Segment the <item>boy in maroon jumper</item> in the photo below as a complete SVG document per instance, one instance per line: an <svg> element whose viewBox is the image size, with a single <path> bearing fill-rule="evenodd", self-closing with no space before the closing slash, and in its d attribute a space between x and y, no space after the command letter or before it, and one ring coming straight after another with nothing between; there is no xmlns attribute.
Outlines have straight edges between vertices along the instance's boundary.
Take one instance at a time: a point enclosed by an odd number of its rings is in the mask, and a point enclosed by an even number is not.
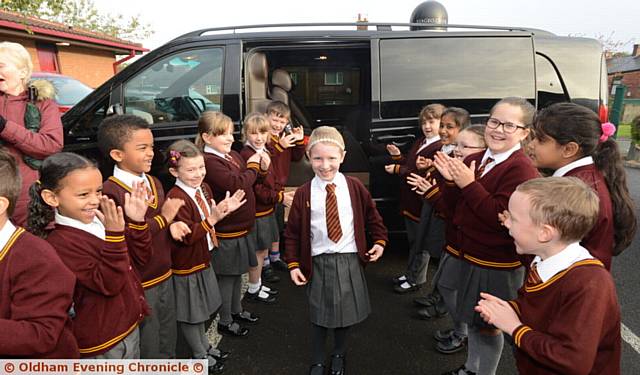
<svg viewBox="0 0 640 375"><path fill-rule="evenodd" d="M151 313L140 325L141 347L141 359L174 358L177 333L173 285L171 279L171 248L172 232L180 237L179 231L186 231L184 223L178 222L172 223L177 211L185 202L179 199L165 199L162 185L158 179L148 174L154 154L153 147L153 136L145 119L132 115L117 115L105 119L101 124L98 134L98 143L102 154L115 162L113 174L103 185L103 193L113 199L117 205L124 205L125 194L130 193L135 182L143 182L147 190L148 207L145 218L153 239L152 246L153 256L143 262L137 257L135 245L129 243L129 249L132 253L134 267L140 276L146 299L151 308Z"/></svg>
<svg viewBox="0 0 640 375"><path fill-rule="evenodd" d="M483 292L476 308L487 323L492 324L513 337L517 349L515 355L519 373L527 374L620 374L621 351L620 311L612 278L600 261L594 258L579 242L592 228L598 217L599 199L591 188L576 177L552 177L530 180L520 185L510 198L508 211L504 223L515 242L517 252L534 256L526 282L520 289L516 299L508 302Z"/></svg>
<svg viewBox="0 0 640 375"><path fill-rule="evenodd" d="M75 276L64 265L52 247L45 241L12 224L9 218L14 210L21 187L20 177L15 159L4 151L0 151L0 357L5 358L17 357L24 358L72 359L79 358L78 346L71 329L71 319L68 313L72 305L72 299L75 282Z"/></svg>

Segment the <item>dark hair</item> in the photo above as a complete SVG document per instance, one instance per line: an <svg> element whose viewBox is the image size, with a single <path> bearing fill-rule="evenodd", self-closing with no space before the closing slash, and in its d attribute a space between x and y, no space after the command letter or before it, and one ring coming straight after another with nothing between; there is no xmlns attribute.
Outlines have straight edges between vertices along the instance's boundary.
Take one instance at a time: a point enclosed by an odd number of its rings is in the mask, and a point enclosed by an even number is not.
<svg viewBox="0 0 640 375"><path fill-rule="evenodd" d="M279 117L284 117L288 119L290 119L290 108L286 103L279 101L273 101L267 105L266 112L267 115L273 114L277 115Z"/></svg>
<svg viewBox="0 0 640 375"><path fill-rule="evenodd" d="M34 234L41 237L46 237L45 227L54 220L54 210L47 204L43 200L41 194L42 190L47 189L55 192L60 189L60 181L74 171L87 168L97 168L93 162L80 155L68 152L62 152L47 157L43 162L39 170L40 180L31 185L29 192L30 200L28 208L28 212L27 229Z"/></svg>
<svg viewBox="0 0 640 375"><path fill-rule="evenodd" d="M452 116L454 121L459 128L462 129L466 128L470 123L470 116L468 111L462 108L456 107L447 107L442 113L442 117L447 116Z"/></svg>
<svg viewBox="0 0 640 375"><path fill-rule="evenodd" d="M21 178L15 158L10 154L6 148L0 146L0 196L8 199L9 203L7 213L9 218L14 212L16 203L20 193L21 185Z"/></svg>
<svg viewBox="0 0 640 375"><path fill-rule="evenodd" d="M619 254L632 243L637 227L634 205L628 190L625 170L622 162L622 158L615 140L611 139L601 142L602 126L597 114L585 107L572 103L556 103L542 110L536 115L534 123L534 131L537 138L549 137L555 140L558 144L563 145L574 142L579 146L582 157L592 156L597 169L603 174L611 197L613 209L614 231L615 246L613 252L615 256Z"/></svg>
<svg viewBox="0 0 640 375"><path fill-rule="evenodd" d="M167 150L166 155L166 161L168 166L172 168L177 168L179 161L181 157L190 158L203 155L202 151L193 143L187 140L178 140L170 145Z"/></svg>
<svg viewBox="0 0 640 375"><path fill-rule="evenodd" d="M419 114L418 120L421 125L425 120L430 119L440 119L443 113L447 109L444 105L436 103L432 103L422 108Z"/></svg>
<svg viewBox="0 0 640 375"><path fill-rule="evenodd" d="M520 108L523 114L522 121L523 125L527 127L531 127L535 113L535 108L527 99L520 97L505 97L499 101L492 107L490 111L491 116L498 105L506 104Z"/></svg>
<svg viewBox="0 0 640 375"><path fill-rule="evenodd" d="M125 143L129 141L134 131L144 129L149 129L149 125L146 120L138 116L127 114L115 115L108 117L101 122L97 136L98 146L104 157L110 159L110 152L115 149L122 150Z"/></svg>

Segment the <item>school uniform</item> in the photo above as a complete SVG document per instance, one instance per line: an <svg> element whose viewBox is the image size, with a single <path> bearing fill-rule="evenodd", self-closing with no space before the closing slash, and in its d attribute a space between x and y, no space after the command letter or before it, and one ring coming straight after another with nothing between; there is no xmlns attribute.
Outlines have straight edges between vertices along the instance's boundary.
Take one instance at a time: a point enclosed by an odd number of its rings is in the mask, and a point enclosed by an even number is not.
<svg viewBox="0 0 640 375"><path fill-rule="evenodd" d="M219 244L217 250L212 253L212 265L218 279L222 300L222 307L220 311L220 324L227 325L232 323L231 314L237 314L242 312L240 297L241 275L248 272L249 268L257 266L257 259L255 253L255 239L252 231L255 221L255 212L256 202L252 187L260 171L259 163L252 162L247 165L239 154L233 151L226 155L220 153L205 145L204 153L206 172L205 182L211 187L215 201L219 202L224 199L227 191L232 194L239 189L244 189L246 202L235 211L216 224L216 234Z"/></svg>
<svg viewBox="0 0 640 375"><path fill-rule="evenodd" d="M137 248L136 243L127 239L127 245L132 257L133 265L141 280L147 302L151 308L151 314L140 324L141 358L145 359L166 358L175 358L177 334L174 290L171 278L171 243L172 239L169 229L169 224L160 212L165 200L164 193L160 180L147 174L137 176L114 166L113 174L103 185L103 193L110 197L120 206L124 206L125 200L125 194L130 193L134 183L140 181L144 183L148 191L148 206L145 216L145 220L151 234L152 239L151 252L146 249ZM125 220L131 225L129 218L125 216Z"/></svg>
<svg viewBox="0 0 640 375"><path fill-rule="evenodd" d="M73 332L78 343L81 358L114 358L109 353L115 351L130 359L139 357L139 343L134 339L138 334L138 325L149 312L140 281L131 264L131 258L125 240L125 235L137 242L140 247L151 248L151 236L145 223L134 222L135 226L128 228L123 232L108 232L97 218L89 225L56 213L54 229L47 238L47 242L54 247L63 263L75 274L77 280L73 296L75 316L73 320Z"/></svg>
<svg viewBox="0 0 640 375"><path fill-rule="evenodd" d="M204 322L217 311L221 304L220 293L215 273L211 265L211 258L210 251L214 251L214 244L213 239L215 232L205 219L210 215L210 211L205 213L199 206L196 199L197 189L204 198L205 202L210 201L212 193L208 185L204 184L198 189L193 188L188 186L178 179L175 186L168 192L167 197L182 199L185 203L176 216L176 221L182 221L190 227L191 231L181 242L173 241L172 246L172 268L176 299L176 315L177 321L194 324Z"/></svg>
<svg viewBox="0 0 640 375"><path fill-rule="evenodd" d="M71 328L71 319L68 313L71 308L75 281L73 273L67 269L51 246L45 241L31 234L7 221L0 231L0 357L5 358L74 359L79 358L78 346Z"/></svg>
<svg viewBox="0 0 640 375"><path fill-rule="evenodd" d="M326 222L326 210L325 206L327 182L315 177L296 191L285 233L285 259L289 269L299 268L309 283L307 287L307 294L310 306L310 320L315 325L328 328L347 327L365 319L370 312L369 297L362 267L368 261L365 228L368 230L374 242L384 247L387 243L387 231L369 193L361 182L356 179L338 173L332 182L336 185L335 191L342 235L337 243L329 240Z"/></svg>
<svg viewBox="0 0 640 375"><path fill-rule="evenodd" d="M461 190L451 181L445 181L443 188L443 203L455 207L452 216L452 223L455 227L459 258L463 260L459 270L457 305L457 316L461 321L481 326L486 325L474 308L478 301L480 292L487 292L506 300L514 298L517 290L522 284L524 273L521 261L516 252L512 237L498 219L498 214L507 209L510 196L519 184L530 179L538 177L538 172L518 144L508 151L495 155L489 149L482 153L472 154L464 160L467 165L475 161L477 175L476 180Z"/></svg>
<svg viewBox="0 0 640 375"><path fill-rule="evenodd" d="M573 243L561 252L542 261L538 256L533 260L540 278L534 283L529 278L518 292L518 297L509 303L519 317L522 323L512 334L516 348L515 355L517 366L520 374L620 374L621 349L620 312L614 284L611 276L600 261L596 259L584 248L577 243Z"/></svg>
<svg viewBox="0 0 640 375"><path fill-rule="evenodd" d="M295 147L283 148L279 143L280 137L272 135L270 137L270 141L266 146L271 155L271 162L276 183L282 187L286 186L290 171L291 162L301 160L305 154L305 148L304 139L295 142ZM284 205L281 203L277 203L275 209L275 216L278 227L280 233L284 228Z"/></svg>
<svg viewBox="0 0 640 375"><path fill-rule="evenodd" d="M256 247L257 250L271 249L272 243L279 241L279 230L275 214L275 210L276 204L282 203L284 196L284 187L276 182L272 163L266 171L260 170L258 177L253 186L253 190L256 198L255 223ZM245 161L257 152L248 142L243 148L240 153ZM270 153L266 149L258 151Z"/></svg>
<svg viewBox="0 0 640 375"><path fill-rule="evenodd" d="M580 243L589 250L591 254L602 262L607 270L611 270L611 264L615 242L615 237L613 211L611 197L605 180L602 174L593 163L592 157L586 157L575 161L560 168L554 172L553 176L558 176L577 177L591 187L595 191L599 198L599 213L596 223L592 229Z"/></svg>

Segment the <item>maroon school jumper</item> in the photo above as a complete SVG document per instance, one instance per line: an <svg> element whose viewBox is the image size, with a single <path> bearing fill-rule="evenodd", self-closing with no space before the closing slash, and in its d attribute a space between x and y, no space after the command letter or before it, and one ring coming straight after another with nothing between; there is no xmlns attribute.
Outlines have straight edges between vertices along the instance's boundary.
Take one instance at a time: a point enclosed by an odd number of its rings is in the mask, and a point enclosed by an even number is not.
<svg viewBox="0 0 640 375"><path fill-rule="evenodd" d="M275 179L275 174L273 170L273 159L267 171L263 171L261 170L258 178L254 184L253 189L256 200L255 218L267 216L275 211L275 204L283 202L284 192L283 185L278 184ZM246 160L257 152L251 146L245 145L239 154Z"/></svg>
<svg viewBox="0 0 640 375"><path fill-rule="evenodd" d="M585 247L591 254L602 262L607 270L611 269L611 259L613 255L614 243L614 225L612 204L610 194L604 178L599 170L592 164L575 168L567 172L564 176L568 176L577 177L591 187L597 194L599 198L599 212L597 221L593 228L581 242L581 245Z"/></svg>
<svg viewBox="0 0 640 375"><path fill-rule="evenodd" d="M312 272L311 233L310 226L311 215L310 206L311 180L296 190L284 235L285 241L284 259L290 269L299 268L307 280L311 280ZM374 243L385 247L388 242L387 230L371 196L362 183L353 177L345 176L349 191L353 213L354 235L360 261L364 264L368 262L366 234L364 229L368 230Z"/></svg>
<svg viewBox="0 0 640 375"><path fill-rule="evenodd" d="M28 166L23 159L23 154L39 159L43 159L62 150L63 146L63 129L57 104L51 99L34 102L41 115L40 129L37 133L25 128L24 119L28 97L26 91L17 96L0 93L0 115L6 119L5 129L0 133L1 144L15 157L22 180L21 191L12 218L13 223L17 225L25 225L27 217L27 206L29 202L28 188L39 178L38 171Z"/></svg>
<svg viewBox="0 0 640 375"><path fill-rule="evenodd" d="M71 320L68 313L71 306L75 282L75 277L62 262L52 247L45 241L27 232L18 226L7 243L0 251L0 357L6 358L79 359L78 345L71 329Z"/></svg>
<svg viewBox="0 0 640 375"><path fill-rule="evenodd" d="M139 278L132 267L125 239L125 232L106 232L105 241L82 230L69 226L56 224L55 228L46 239L56 250L63 262L75 275L77 280L73 298L76 315L73 322L73 331L77 340L81 357L92 357L105 353L129 335L149 312ZM136 226L143 229L127 229L126 234L143 246L151 247L151 238L145 224L135 222Z"/></svg>
<svg viewBox="0 0 640 375"><path fill-rule="evenodd" d="M171 276L171 243L172 239L166 219L161 214L161 209L165 199L162 185L158 179L147 174L153 196L153 200L149 203L145 216L152 238L151 252L147 249L138 249L136 245L127 239L129 249L132 257L133 264L142 282L143 289L147 289L157 285ZM117 206L124 206L125 194L131 193L131 188L112 175L103 185L103 192L114 200ZM125 221L130 222L126 214Z"/></svg>
<svg viewBox="0 0 640 375"><path fill-rule="evenodd" d="M439 140L434 142L424 148L418 153L417 151L425 140L424 135L414 143L406 155L391 156L395 163L394 173L400 177L399 198L399 203L400 213L405 217L415 222L419 222L423 203L422 198L412 190L412 186L408 185L406 179L411 173L415 173L424 176L434 168L421 172L416 168L416 161L419 155L429 159L433 159L435 153L441 149L443 143Z"/></svg>
<svg viewBox="0 0 640 375"><path fill-rule="evenodd" d="M173 241L172 246L172 270L175 275L180 276L186 276L210 267L211 258L208 241L206 235L213 229L209 224L206 219L202 219L196 203L181 187L175 186L167 193L167 198L176 198L181 199L186 203L181 207L176 216L176 220L183 222L190 227L191 232L185 236L182 242ZM205 196L204 198L207 202L212 196L211 188L204 182L201 186Z"/></svg>
<svg viewBox="0 0 640 375"><path fill-rule="evenodd" d="M275 182L281 186L286 186L287 180L289 176L291 162L301 160L305 153L305 149L304 140L295 141L295 146L284 149L279 143L280 137L271 135L270 141L267 145L272 157L273 170L275 174Z"/></svg>
<svg viewBox="0 0 640 375"><path fill-rule="evenodd" d="M498 214L508 209L509 198L519 184L533 178L539 177L538 171L521 149L514 152L504 161L496 165L483 176L478 178L463 189L459 189L452 181L446 181L443 185L443 203L455 208L453 212L452 222L457 233L457 243L461 257L476 266L492 269L509 270L518 269L522 264L515 250L515 246L507 228L502 225L498 218ZM476 171L480 167L484 153L480 152L469 156L465 160L465 164L469 165L473 160L476 164Z"/></svg>
<svg viewBox="0 0 640 375"><path fill-rule="evenodd" d="M231 151L229 155L233 158L233 162L227 160L211 153L205 153L204 155L206 170L205 182L211 187L215 201L219 202L223 200L227 191L232 194L239 189L244 189L246 202L235 211L216 224L216 234L219 240L239 238L247 235L252 228L255 222L255 209L256 205L255 198L252 187L258 175L260 168L259 163L253 162L247 165L240 155L236 151Z"/></svg>
<svg viewBox="0 0 640 375"><path fill-rule="evenodd" d="M519 374L571 374L616 375L620 374L621 349L620 312L613 280L600 261L593 259L576 262L566 270L560 272L544 283L533 286L526 284L519 290L517 299L509 302L519 316L523 324L513 331L513 338L517 349L515 355Z"/></svg>

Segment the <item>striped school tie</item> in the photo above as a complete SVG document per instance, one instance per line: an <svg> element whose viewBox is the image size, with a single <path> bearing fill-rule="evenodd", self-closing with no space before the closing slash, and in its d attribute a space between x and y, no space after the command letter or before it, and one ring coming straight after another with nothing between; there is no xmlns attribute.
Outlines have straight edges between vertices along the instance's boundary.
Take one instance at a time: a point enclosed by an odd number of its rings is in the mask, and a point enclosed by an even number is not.
<svg viewBox="0 0 640 375"><path fill-rule="evenodd" d="M232 164L239 169L241 169L240 165L228 154L226 154L224 158Z"/></svg>
<svg viewBox="0 0 640 375"><path fill-rule="evenodd" d="M339 243L338 242L342 236L342 232L340 222L337 204L337 199L335 193L336 185L332 183L326 185L326 222L327 230L328 234L328 238L335 243Z"/></svg>
<svg viewBox="0 0 640 375"><path fill-rule="evenodd" d="M205 219L209 216L211 212L202 195L200 192L200 188L196 190L195 198L197 203L199 207L202 211L204 213ZM214 247L218 247L218 241L215 232L215 230L210 230L209 233Z"/></svg>
<svg viewBox="0 0 640 375"><path fill-rule="evenodd" d="M527 279L526 281L527 285L532 286L534 286L542 283L541 277L539 275L537 271L537 263L533 263L535 264L532 264L528 273Z"/></svg>
<svg viewBox="0 0 640 375"><path fill-rule="evenodd" d="M488 157L485 161L485 162L481 164L477 171L476 178L482 177L487 165L494 161L494 159L490 157Z"/></svg>

